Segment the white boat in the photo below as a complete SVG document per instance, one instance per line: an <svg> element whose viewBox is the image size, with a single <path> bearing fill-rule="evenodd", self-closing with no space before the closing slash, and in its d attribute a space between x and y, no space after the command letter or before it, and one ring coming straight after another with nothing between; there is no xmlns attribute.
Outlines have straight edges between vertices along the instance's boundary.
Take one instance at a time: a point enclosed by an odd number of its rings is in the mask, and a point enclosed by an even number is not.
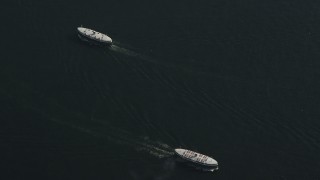
<svg viewBox="0 0 320 180"><path fill-rule="evenodd" d="M94 44L111 45L112 43L112 39L108 36L105 34L95 31L94 30L82 27L78 27L77 29L79 38L82 40L94 43Z"/></svg>
<svg viewBox="0 0 320 180"><path fill-rule="evenodd" d="M197 167L202 168L209 169L207 170L213 171L218 169L218 162L214 159L208 156L190 150L182 149L175 149L175 153L182 159L187 162L191 163L191 165L197 165Z"/></svg>

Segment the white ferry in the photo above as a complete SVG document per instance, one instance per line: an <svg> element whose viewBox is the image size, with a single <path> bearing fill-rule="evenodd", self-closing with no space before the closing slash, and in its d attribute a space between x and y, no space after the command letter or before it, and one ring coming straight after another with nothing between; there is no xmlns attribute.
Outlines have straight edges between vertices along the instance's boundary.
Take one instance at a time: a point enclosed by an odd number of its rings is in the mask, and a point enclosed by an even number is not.
<svg viewBox="0 0 320 180"><path fill-rule="evenodd" d="M111 45L112 43L112 39L108 36L107 35L90 29L82 27L78 27L77 29L79 38L82 40L89 42L91 42L95 44L107 45Z"/></svg>
<svg viewBox="0 0 320 180"><path fill-rule="evenodd" d="M214 159L210 157L193 151L184 149L175 149L175 153L182 159L187 162L188 162L192 165L196 165L197 167L211 171L218 170L218 162Z"/></svg>

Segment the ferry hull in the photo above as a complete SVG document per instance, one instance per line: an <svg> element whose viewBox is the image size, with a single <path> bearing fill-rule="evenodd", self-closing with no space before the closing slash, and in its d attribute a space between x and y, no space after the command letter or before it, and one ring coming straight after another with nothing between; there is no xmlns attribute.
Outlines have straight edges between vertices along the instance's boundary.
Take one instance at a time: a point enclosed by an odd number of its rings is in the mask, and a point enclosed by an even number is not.
<svg viewBox="0 0 320 180"><path fill-rule="evenodd" d="M207 156L193 151L182 149L175 149L175 153L178 157L179 161L184 163L190 166L192 166L198 169L206 171L213 171L218 170L218 162L212 158Z"/></svg>
<svg viewBox="0 0 320 180"><path fill-rule="evenodd" d="M81 27L79 27L77 28L78 36L81 40L91 43L89 44L102 45L112 45L112 39L106 35L96 31L87 28Z"/></svg>
<svg viewBox="0 0 320 180"><path fill-rule="evenodd" d="M104 46L109 46L113 44L110 42L103 42L97 41L87 37L80 33L78 33L79 40L80 38L81 40L90 44Z"/></svg>

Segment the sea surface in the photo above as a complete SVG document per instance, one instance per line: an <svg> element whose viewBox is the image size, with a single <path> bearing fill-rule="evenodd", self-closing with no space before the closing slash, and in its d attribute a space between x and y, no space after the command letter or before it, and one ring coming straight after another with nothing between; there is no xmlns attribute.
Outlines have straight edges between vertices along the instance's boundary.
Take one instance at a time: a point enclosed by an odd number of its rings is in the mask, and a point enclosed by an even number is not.
<svg viewBox="0 0 320 180"><path fill-rule="evenodd" d="M1 13L0 94L0 162L1 168L0 179L7 180L21 179L62 180L80 179L137 180L143 179L202 180L247 180L251 179L308 180L320 179L320 1L310 0L207 0L199 1L163 0L143 1L121 0L40 0L5 0L1 5ZM212 157L219 162L219 170L214 172L202 172L175 161L173 149L178 147L197 151ZM109 35L115 43L110 47L93 46L82 41L77 37L76 28L81 25Z"/></svg>

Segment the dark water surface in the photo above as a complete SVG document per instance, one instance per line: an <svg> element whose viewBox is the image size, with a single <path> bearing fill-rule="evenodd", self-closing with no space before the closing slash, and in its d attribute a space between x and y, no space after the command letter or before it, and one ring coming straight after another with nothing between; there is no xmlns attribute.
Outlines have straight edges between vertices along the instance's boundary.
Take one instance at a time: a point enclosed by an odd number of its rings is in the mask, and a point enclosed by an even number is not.
<svg viewBox="0 0 320 180"><path fill-rule="evenodd" d="M320 1L278 1L225 0L209 1L124 1L106 0L80 1L18 0L2 3L2 45L0 71L0 97L1 105L0 138L2 179L202 179L320 179L320 174L320 96ZM172 159L173 150L176 146L198 151L213 157L219 162L219 171L212 173L203 173L183 166ZM75 28L81 25L106 33L112 37L115 43L111 48L91 46L79 40Z"/></svg>

